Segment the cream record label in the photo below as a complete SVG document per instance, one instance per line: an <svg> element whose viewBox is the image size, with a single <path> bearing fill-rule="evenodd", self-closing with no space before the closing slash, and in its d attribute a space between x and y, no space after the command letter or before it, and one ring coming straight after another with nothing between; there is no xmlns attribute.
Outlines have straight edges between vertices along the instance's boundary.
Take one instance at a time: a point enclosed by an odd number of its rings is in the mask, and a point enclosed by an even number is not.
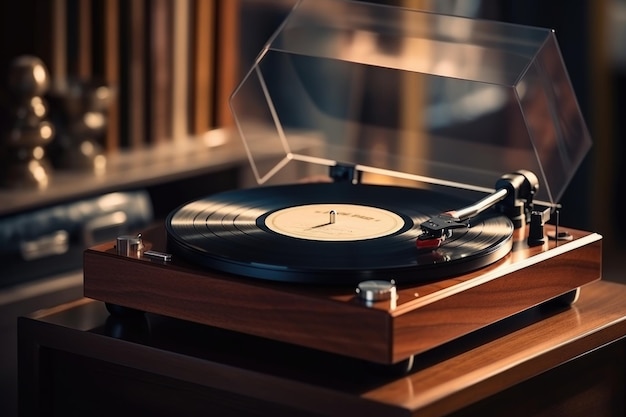
<svg viewBox="0 0 626 417"><path fill-rule="evenodd" d="M405 224L404 220L396 214L387 210L369 206L350 204L341 204L313 204L290 207L272 212L265 220L265 224L268 229L287 236L320 241L351 241L376 238L386 236L398 232Z"/></svg>

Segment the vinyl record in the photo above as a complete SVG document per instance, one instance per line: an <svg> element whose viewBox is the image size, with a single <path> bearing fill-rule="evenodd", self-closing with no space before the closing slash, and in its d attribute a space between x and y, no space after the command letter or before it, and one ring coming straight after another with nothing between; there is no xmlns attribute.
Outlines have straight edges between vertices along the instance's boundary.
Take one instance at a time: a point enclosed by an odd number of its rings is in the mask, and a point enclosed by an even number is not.
<svg viewBox="0 0 626 417"><path fill-rule="evenodd" d="M247 277L278 281L319 284L353 285L369 279L394 280L398 283L424 282L469 272L497 261L509 252L512 246L513 225L508 218L491 212L476 217L469 228L455 229L442 246L434 250L417 249L415 242L420 233L419 225L426 219L445 211L464 207L473 202L427 190L399 187L342 183L314 183L263 187L219 193L184 205L171 213L166 220L168 251L198 266Z"/></svg>

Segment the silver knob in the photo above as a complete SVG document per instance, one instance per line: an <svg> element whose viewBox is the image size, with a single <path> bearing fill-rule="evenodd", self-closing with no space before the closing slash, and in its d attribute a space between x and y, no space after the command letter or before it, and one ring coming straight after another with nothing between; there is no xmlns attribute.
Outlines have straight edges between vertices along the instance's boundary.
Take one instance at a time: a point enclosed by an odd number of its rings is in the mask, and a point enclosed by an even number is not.
<svg viewBox="0 0 626 417"><path fill-rule="evenodd" d="M135 257L138 256L143 248L143 244L141 234L135 236L125 235L117 237L116 244L116 253L119 255Z"/></svg>
<svg viewBox="0 0 626 417"><path fill-rule="evenodd" d="M363 300L369 302L389 300L395 299L396 295L396 287L394 281L374 280L367 280L359 283L356 290L357 295Z"/></svg>

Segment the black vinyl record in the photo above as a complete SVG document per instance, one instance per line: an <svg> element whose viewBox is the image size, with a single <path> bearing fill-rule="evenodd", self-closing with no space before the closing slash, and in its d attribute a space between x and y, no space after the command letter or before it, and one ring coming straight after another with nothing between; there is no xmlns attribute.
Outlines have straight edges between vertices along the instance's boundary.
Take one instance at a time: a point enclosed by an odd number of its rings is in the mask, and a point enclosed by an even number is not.
<svg viewBox="0 0 626 417"><path fill-rule="evenodd" d="M313 183L263 187L223 192L186 204L170 213L166 221L168 251L198 266L247 277L278 281L318 284L354 285L361 281L374 279L393 280L398 284L430 281L469 272L499 260L511 250L513 226L509 219L494 212L486 212L471 220L471 227L458 229L437 249L417 249L416 240L421 232L419 225L427 219L445 211L462 208L473 202L428 190L389 186L341 183Z"/></svg>

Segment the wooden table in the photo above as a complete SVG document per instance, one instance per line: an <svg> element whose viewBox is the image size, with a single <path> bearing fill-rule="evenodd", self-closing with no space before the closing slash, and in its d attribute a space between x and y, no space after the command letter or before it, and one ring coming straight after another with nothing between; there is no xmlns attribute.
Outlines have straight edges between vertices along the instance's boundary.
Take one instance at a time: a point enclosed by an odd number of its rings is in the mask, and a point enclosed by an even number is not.
<svg viewBox="0 0 626 417"><path fill-rule="evenodd" d="M360 361L156 315L144 315L123 320L111 318L102 303L86 299L19 319L19 402L21 415L255 415L456 416L625 416L626 409L626 286L606 281L600 281L583 287L579 301L571 307L549 307L535 308L416 357L414 368L408 375Z"/></svg>

